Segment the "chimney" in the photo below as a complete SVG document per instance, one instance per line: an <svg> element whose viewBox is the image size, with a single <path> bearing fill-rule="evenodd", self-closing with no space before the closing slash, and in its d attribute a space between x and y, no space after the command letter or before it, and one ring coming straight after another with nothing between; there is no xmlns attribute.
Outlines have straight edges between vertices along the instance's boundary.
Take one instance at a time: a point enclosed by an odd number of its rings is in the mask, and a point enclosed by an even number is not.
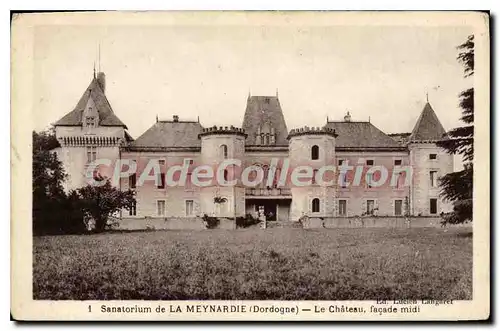
<svg viewBox="0 0 500 331"><path fill-rule="evenodd" d="M97 75L97 81L99 85L103 92L105 92L105 74L103 72L99 72Z"/></svg>
<svg viewBox="0 0 500 331"><path fill-rule="evenodd" d="M179 120L179 116L177 115L173 115L173 122L178 122Z"/></svg>
<svg viewBox="0 0 500 331"><path fill-rule="evenodd" d="M347 113L344 117L344 121L347 122L351 122L351 116L348 110Z"/></svg>

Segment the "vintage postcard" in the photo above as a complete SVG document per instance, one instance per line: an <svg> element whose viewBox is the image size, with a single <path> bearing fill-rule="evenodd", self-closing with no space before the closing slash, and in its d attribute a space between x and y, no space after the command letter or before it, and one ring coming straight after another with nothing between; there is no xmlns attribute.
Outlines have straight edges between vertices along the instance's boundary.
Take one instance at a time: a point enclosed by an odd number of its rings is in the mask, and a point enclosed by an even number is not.
<svg viewBox="0 0 500 331"><path fill-rule="evenodd" d="M490 53L489 14L480 12L102 12L17 14L12 18L12 233L12 316L17 320L94 320L233 321L486 320L490 314L490 154Z"/></svg>

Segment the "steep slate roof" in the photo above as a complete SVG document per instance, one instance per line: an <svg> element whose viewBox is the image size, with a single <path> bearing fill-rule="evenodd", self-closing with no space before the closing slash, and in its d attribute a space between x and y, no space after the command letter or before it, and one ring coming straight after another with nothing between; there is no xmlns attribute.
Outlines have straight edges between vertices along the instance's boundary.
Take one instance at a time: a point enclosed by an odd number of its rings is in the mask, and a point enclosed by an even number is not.
<svg viewBox="0 0 500 331"><path fill-rule="evenodd" d="M172 147L176 148L185 147L201 147L201 142L198 138L198 135L203 129L199 122L189 121L159 121L150 128L129 145L132 147Z"/></svg>
<svg viewBox="0 0 500 331"><path fill-rule="evenodd" d="M401 148L401 145L369 122L339 121L335 121L333 122L327 122L326 126L334 129L338 135L336 139L336 148Z"/></svg>
<svg viewBox="0 0 500 331"><path fill-rule="evenodd" d="M437 140L441 140L446 134L446 132L434 111L429 103L427 102L423 109L409 138L409 141L420 141Z"/></svg>
<svg viewBox="0 0 500 331"><path fill-rule="evenodd" d="M396 133L388 134L388 136L389 136L400 144L402 145L406 145L411 134L411 133L407 132L409 133L404 132L406 133Z"/></svg>
<svg viewBox="0 0 500 331"><path fill-rule="evenodd" d="M275 129L276 139L275 145L288 145L287 137L288 131L279 100L277 96L249 96L242 126L247 134L246 145L257 145L256 136L258 128L264 126L266 123Z"/></svg>
<svg viewBox="0 0 500 331"><path fill-rule="evenodd" d="M55 123L55 126L82 126L82 116L89 98L92 98L96 106L99 116L99 126L119 126L127 128L125 124L115 115L107 98L106 97L104 92L96 77L94 77L77 104L73 111L70 112Z"/></svg>

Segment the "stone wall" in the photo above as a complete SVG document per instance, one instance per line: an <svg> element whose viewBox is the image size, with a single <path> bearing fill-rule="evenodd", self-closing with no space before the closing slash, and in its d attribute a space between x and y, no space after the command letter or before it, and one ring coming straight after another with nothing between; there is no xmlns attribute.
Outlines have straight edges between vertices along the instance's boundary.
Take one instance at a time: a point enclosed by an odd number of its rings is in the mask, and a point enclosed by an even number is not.
<svg viewBox="0 0 500 331"><path fill-rule="evenodd" d="M343 218L339 217L317 218L312 217L303 222L304 228L350 228L373 227L396 228L423 227L441 227L441 217L411 217L407 220L403 217L345 217ZM461 226L471 226L470 222Z"/></svg>
<svg viewBox="0 0 500 331"><path fill-rule="evenodd" d="M202 218L196 217L188 218L190 217L171 217L163 218L155 217L157 218L131 217L125 217L120 220L118 230L145 230L149 229L154 230L205 230L206 228ZM236 229L236 224L234 219L226 218L219 218L220 222L217 228L220 229Z"/></svg>
<svg viewBox="0 0 500 331"><path fill-rule="evenodd" d="M134 218L130 217L131 218L122 218L119 225L118 229L123 230L144 230L148 229L157 230L202 230L206 228L201 218L174 218L176 217L168 218L142 218L138 217Z"/></svg>

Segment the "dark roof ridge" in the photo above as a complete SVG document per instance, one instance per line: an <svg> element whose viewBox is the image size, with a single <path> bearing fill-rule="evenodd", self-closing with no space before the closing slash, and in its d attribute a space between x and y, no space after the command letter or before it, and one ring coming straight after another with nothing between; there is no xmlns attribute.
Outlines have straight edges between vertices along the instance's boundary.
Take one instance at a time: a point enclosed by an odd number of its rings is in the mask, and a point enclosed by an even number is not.
<svg viewBox="0 0 500 331"><path fill-rule="evenodd" d="M327 123L372 123L369 121L353 121L337 120L328 120Z"/></svg>
<svg viewBox="0 0 500 331"><path fill-rule="evenodd" d="M191 120L193 121L185 120L176 120L178 121L170 120L158 120L157 123L200 123L197 121Z"/></svg>

